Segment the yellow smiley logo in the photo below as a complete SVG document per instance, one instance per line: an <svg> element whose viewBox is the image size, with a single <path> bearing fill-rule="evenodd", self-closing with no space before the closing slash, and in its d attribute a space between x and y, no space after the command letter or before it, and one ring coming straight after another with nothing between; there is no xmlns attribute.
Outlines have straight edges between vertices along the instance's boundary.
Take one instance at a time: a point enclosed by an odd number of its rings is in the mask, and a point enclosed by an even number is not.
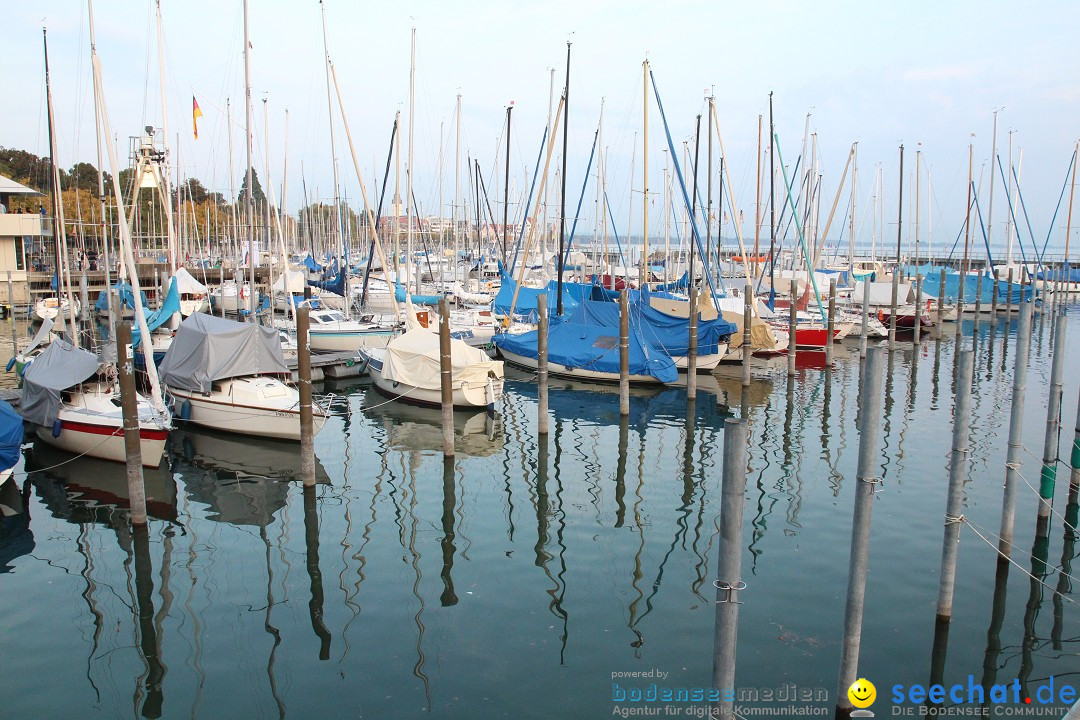
<svg viewBox="0 0 1080 720"><path fill-rule="evenodd" d="M860 678L850 686L847 692L848 698L854 707L862 709L871 706L876 698L876 688L872 683L864 678Z"/></svg>

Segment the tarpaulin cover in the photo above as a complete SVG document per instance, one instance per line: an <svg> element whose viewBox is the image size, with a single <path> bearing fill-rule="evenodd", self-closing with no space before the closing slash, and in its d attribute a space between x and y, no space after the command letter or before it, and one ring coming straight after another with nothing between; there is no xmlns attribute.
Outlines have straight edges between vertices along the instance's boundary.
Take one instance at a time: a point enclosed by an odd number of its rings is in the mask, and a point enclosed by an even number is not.
<svg viewBox="0 0 1080 720"><path fill-rule="evenodd" d="M521 286L513 312L517 315L527 316L535 314L537 306L537 299L539 295L546 293L550 317L555 317L558 301L558 285L556 281L550 281L545 288L532 288ZM509 314L513 300L516 281L504 272L502 276L502 285L494 300L493 307L494 312L504 316ZM564 313L572 312L578 302L569 291L568 283L563 283L563 303Z"/></svg>
<svg viewBox="0 0 1080 720"><path fill-rule="evenodd" d="M61 395L63 391L76 385L96 374L100 363L97 355L73 346L65 340L58 339L49 344L37 358L27 366L24 373L20 409L22 415L27 421L50 427L58 416L61 405Z"/></svg>
<svg viewBox="0 0 1080 720"><path fill-rule="evenodd" d="M135 305L132 286L126 282L119 282L110 288L116 292L120 308L124 307L134 309ZM108 297L105 291L100 291L95 305L95 309L100 312L107 312L108 306ZM148 307L148 302L145 293L141 291L140 299L144 308Z"/></svg>
<svg viewBox="0 0 1080 720"><path fill-rule="evenodd" d="M987 273L983 276L981 298L978 297L978 274L969 274L964 284L964 303L970 305L975 304L978 298L983 305L991 305L996 290L999 304L1007 303L1010 290L1008 279L994 281L991 274ZM960 294L961 277L959 273L945 271L945 292L944 297L947 302L955 302ZM925 274L924 289L935 295L940 294L941 268L935 268ZM1023 300L1030 300L1032 292L1030 287L1014 282L1011 287L1012 303L1017 304Z"/></svg>
<svg viewBox="0 0 1080 720"><path fill-rule="evenodd" d="M443 299L443 295L425 295L408 293L398 281L395 285L395 299L399 302L404 302L408 299L415 303L427 305L437 305Z"/></svg>
<svg viewBox="0 0 1080 720"><path fill-rule="evenodd" d="M417 326L392 339L386 346L387 354L382 373L386 379L428 390L437 390L441 387L440 364L440 337L433 330ZM489 373L498 379L503 377L503 362L491 360L483 350L471 347L461 340L450 339L452 375L455 386L465 383L472 387L485 386Z"/></svg>
<svg viewBox="0 0 1080 720"><path fill-rule="evenodd" d="M284 360L277 331L273 328L251 323L242 323L201 313L194 313L181 323L170 347L160 365L160 375L163 383L169 386L190 391L207 392L211 390L213 381L225 378L264 374L283 374L289 372Z"/></svg>
<svg viewBox="0 0 1080 720"><path fill-rule="evenodd" d="M8 402L0 400L0 470L6 470L13 467L21 457L21 446L23 439L23 419Z"/></svg>
<svg viewBox="0 0 1080 720"><path fill-rule="evenodd" d="M1051 281L1061 281L1073 283L1080 283L1080 268L1071 268L1067 263L1064 267L1052 269L1048 271L1039 271L1036 275L1036 279L1040 280L1047 279Z"/></svg>
<svg viewBox="0 0 1080 720"><path fill-rule="evenodd" d="M751 346L754 351L761 350L776 350L776 338L770 327L766 324L762 318L767 313L772 313L762 302L756 301L755 311L751 315ZM721 297L719 301L722 315L724 319L735 326L736 330L729 339L729 351L742 347L743 337L744 299L733 297Z"/></svg>
<svg viewBox="0 0 1080 720"><path fill-rule="evenodd" d="M309 255L304 257L303 263L309 270L314 271L318 271L323 268Z"/></svg>
<svg viewBox="0 0 1080 720"><path fill-rule="evenodd" d="M571 368L578 368L611 374L613 380L619 376L619 339L618 306L611 303L593 303L588 301L581 304L568 316L552 318L549 326L548 355L550 361ZM650 376L661 382L669 383L677 381L678 372L674 361L670 355L653 347L643 337L632 311L629 335L629 374ZM537 358L538 331L516 334L500 333L493 338L496 346L525 357ZM601 305L616 311L614 324L598 324L598 320L607 316L606 311L599 308L600 316L590 315L581 305Z"/></svg>
<svg viewBox="0 0 1080 720"><path fill-rule="evenodd" d="M148 330L152 332L166 323L175 314L180 312L180 304L177 280L173 278L170 283L170 287L161 308L148 317L146 321ZM137 325L132 329L132 337L133 347L137 347L141 341L141 332Z"/></svg>
<svg viewBox="0 0 1080 720"><path fill-rule="evenodd" d="M891 306L892 298L892 282L870 282L861 281L856 284L851 297L852 303L863 304L866 296L869 306ZM907 283L898 283L897 302L901 305L907 304L909 294L914 297L913 286Z"/></svg>

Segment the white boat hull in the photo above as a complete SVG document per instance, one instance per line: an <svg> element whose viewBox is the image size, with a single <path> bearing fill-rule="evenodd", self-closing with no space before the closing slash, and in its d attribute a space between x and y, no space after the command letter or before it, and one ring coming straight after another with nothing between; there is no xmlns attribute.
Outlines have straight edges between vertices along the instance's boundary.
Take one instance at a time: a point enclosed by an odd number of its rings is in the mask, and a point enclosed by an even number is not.
<svg viewBox="0 0 1080 720"><path fill-rule="evenodd" d="M375 356L385 356L383 352L377 350L368 356L367 371L377 390L388 396L413 404L438 407L442 405L441 389L428 389L396 382L385 378L382 373L382 362ZM455 409L470 410L487 409L493 411L502 397L504 382L503 378L489 378L485 385L470 385L466 383L453 382L453 404Z"/></svg>
<svg viewBox="0 0 1080 720"><path fill-rule="evenodd" d="M174 401L174 413L176 417L201 426L234 433L296 441L300 441L300 421L298 396L289 395L288 399L281 402L257 405L252 401L246 402L229 392L213 392L206 395L202 393L170 388ZM325 424L327 416L323 409L315 405L313 409L313 428L316 435ZM227 380L225 387L230 387Z"/></svg>

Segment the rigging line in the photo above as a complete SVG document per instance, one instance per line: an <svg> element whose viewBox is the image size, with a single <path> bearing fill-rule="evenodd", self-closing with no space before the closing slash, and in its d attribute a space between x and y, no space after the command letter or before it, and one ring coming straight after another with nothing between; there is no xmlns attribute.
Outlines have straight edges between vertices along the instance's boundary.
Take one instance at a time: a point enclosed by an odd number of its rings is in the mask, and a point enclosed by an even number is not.
<svg viewBox="0 0 1080 720"><path fill-rule="evenodd" d="M1014 560L1009 556L1004 555L997 547L966 518L961 516L960 524L968 526L972 531L998 554L1000 558L1004 558L1011 564L1017 567L1023 574L1027 575L1030 579L1034 580L1057 596L1075 605L1080 604L1075 599L1051 586L1044 582ZM1070 577L1066 573L1066 577Z"/></svg>

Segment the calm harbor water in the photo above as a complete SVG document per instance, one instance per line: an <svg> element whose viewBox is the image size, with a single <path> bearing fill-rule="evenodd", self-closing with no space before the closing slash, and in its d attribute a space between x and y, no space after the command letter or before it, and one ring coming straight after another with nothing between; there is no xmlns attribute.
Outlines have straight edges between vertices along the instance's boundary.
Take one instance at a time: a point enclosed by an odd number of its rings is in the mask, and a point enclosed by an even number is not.
<svg viewBox="0 0 1080 720"><path fill-rule="evenodd" d="M178 429L170 439L166 463L145 475L152 519L145 535L128 529L123 466L68 457L29 441L14 479L0 490L7 511L0 527L0 704L2 717L405 718L601 718L613 714L613 686L708 687L712 678L723 421L747 413L751 424L736 683L739 687L810 690L830 717L836 699L858 446L858 354L838 346L832 366L807 356L793 381L781 373L754 383L744 398L738 377L703 378L692 416L682 388L632 390L630 420L620 426L616 391L552 380L550 441L536 443L536 384L525 374L512 374L500 416L457 417L457 462L444 470L438 413L387 402L364 382L334 385L336 415L316 439L319 485L305 494L294 445ZM954 614L947 647L934 649L934 626L952 422L957 343L952 336L914 348L906 342L886 361L878 459L883 485L875 500L859 674L878 685L877 716L889 714L891 686L930 682L932 669L948 684L974 682L1080 685L1080 593L1073 589L1075 546L1064 528L1069 470L1061 465L1048 542L1035 543L1036 492L1020 485L1012 569L998 576L995 552L972 531L996 534L1000 515L1017 319L1001 319L994 330L983 320L977 338L971 440ZM1030 360L1022 476L1038 487L1054 326L1037 316ZM1068 461L1080 378L1080 306L1070 307L1060 455ZM680 703L677 714L690 718L705 703ZM628 672L653 672L652 678L612 678Z"/></svg>

